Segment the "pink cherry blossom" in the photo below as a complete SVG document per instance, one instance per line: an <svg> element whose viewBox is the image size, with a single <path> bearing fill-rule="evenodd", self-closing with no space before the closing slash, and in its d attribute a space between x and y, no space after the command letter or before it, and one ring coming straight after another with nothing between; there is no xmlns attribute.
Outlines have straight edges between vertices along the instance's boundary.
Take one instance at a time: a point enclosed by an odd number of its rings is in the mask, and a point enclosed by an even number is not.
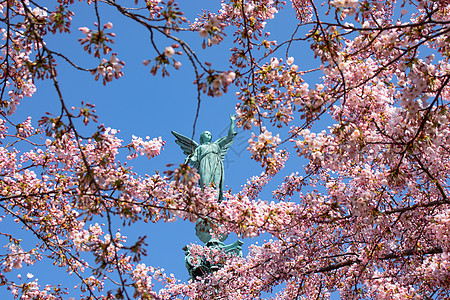
<svg viewBox="0 0 450 300"><path fill-rule="evenodd" d="M166 47L164 51L164 55L168 57L172 57L175 53L175 51L172 47L168 46L170 47Z"/></svg>

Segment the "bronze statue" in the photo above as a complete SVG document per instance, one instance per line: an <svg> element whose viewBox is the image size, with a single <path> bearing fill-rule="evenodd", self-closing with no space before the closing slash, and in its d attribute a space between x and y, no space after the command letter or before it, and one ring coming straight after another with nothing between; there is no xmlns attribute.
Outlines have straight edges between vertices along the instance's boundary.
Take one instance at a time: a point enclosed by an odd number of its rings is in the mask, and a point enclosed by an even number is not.
<svg viewBox="0 0 450 300"><path fill-rule="evenodd" d="M224 174L224 170L223 161L229 147L233 144L236 133L235 130L235 125L236 115L230 115L230 126L227 136L221 138L212 143L211 144L212 136L208 130L203 132L200 137L200 145L191 139L174 131L171 132L176 138L176 142L181 148L186 156L185 164L189 163L198 170L200 177L199 183L201 187L213 184L218 190L218 200L223 200Z"/></svg>
<svg viewBox="0 0 450 300"><path fill-rule="evenodd" d="M236 115L230 115L230 126L227 136L221 138L212 143L212 134L208 131L204 131L200 137L200 145L191 139L173 131L171 132L176 138L176 142L181 148L186 156L185 164L189 163L198 170L200 177L199 183L201 187L212 185L218 190L218 200L223 200L224 174L224 170L223 161L229 147L233 144L235 135L235 125ZM198 218L195 228L197 235L201 241L205 243L205 247L219 250L242 257L242 248L243 242L239 240L230 245L226 245L222 242L227 238L227 234L214 237L211 234L211 226L212 221L208 218ZM186 245L183 249L185 252L185 264L191 279L196 280L210 273L218 270L223 266L223 262L215 261L214 257L194 257L190 251L190 246Z"/></svg>

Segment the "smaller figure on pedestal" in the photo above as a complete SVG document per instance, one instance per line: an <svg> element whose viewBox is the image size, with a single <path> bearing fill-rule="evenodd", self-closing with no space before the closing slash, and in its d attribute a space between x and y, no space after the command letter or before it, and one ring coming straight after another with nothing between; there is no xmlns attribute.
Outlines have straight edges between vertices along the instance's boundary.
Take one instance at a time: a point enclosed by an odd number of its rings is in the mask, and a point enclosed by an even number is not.
<svg viewBox="0 0 450 300"><path fill-rule="evenodd" d="M197 236L205 245L203 246L213 249L221 251L227 254L231 254L242 257L242 248L243 242L239 240L231 244L227 245L223 243L229 235L221 235L213 237L210 232L211 229L210 224L213 222L208 218L204 219L198 219L195 227ZM185 264L191 279L196 279L203 276L218 270L223 266L223 262L217 261L213 256L209 257L204 256L200 258L192 256L189 247L187 245L182 248L185 252Z"/></svg>

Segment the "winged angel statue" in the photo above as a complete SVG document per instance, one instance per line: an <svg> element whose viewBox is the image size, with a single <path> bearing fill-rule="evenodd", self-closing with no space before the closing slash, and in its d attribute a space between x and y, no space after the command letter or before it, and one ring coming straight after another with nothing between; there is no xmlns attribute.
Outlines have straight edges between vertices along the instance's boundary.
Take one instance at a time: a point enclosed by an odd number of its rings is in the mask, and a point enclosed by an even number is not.
<svg viewBox="0 0 450 300"><path fill-rule="evenodd" d="M235 125L236 115L230 115L230 126L227 136L220 138L211 144L212 136L208 130L203 132L200 137L200 145L193 140L174 131L171 131L176 138L176 142L181 148L186 157L185 164L189 163L198 170L200 177L199 183L201 187L212 184L219 190L218 196L218 200L223 200L224 172L223 160L229 148L233 144L236 133L235 130Z"/></svg>

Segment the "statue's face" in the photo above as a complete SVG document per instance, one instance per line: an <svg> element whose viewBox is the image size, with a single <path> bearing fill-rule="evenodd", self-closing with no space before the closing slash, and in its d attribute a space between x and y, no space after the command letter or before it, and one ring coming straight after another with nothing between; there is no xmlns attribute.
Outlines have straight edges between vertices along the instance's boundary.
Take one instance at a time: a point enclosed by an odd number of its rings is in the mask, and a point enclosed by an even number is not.
<svg viewBox="0 0 450 300"><path fill-rule="evenodd" d="M210 142L212 138L212 136L210 132L208 131L204 131L201 135L201 144Z"/></svg>

